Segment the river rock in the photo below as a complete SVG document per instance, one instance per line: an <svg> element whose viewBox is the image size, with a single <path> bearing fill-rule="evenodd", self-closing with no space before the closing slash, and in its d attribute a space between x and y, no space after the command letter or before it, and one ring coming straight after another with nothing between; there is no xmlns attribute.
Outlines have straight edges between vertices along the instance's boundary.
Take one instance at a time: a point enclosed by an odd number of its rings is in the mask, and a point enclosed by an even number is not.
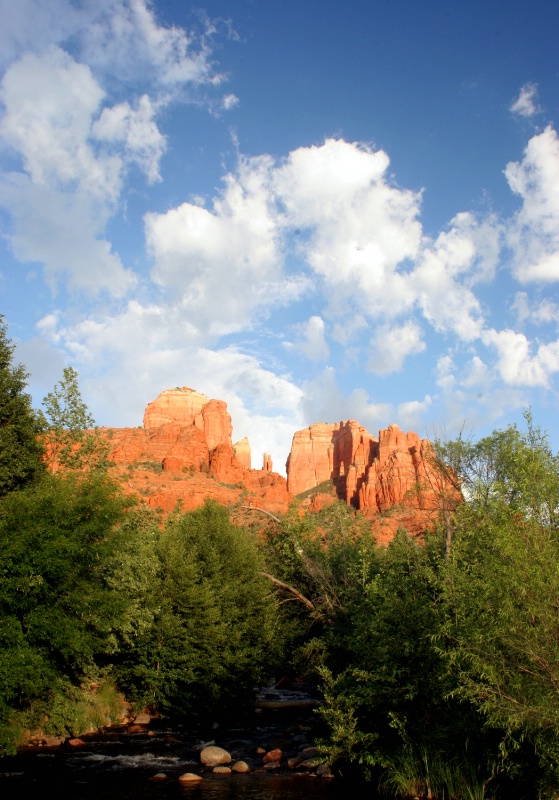
<svg viewBox="0 0 559 800"><path fill-rule="evenodd" d="M279 761L272 761L265 763L263 768L266 770L274 770L278 769L282 766L281 765Z"/></svg>
<svg viewBox="0 0 559 800"><path fill-rule="evenodd" d="M298 768L308 770L314 769L315 767L319 766L319 762L315 759L306 759L308 760L299 761Z"/></svg>
<svg viewBox="0 0 559 800"><path fill-rule="evenodd" d="M231 768L233 772L238 773L246 773L250 772L250 767L245 761L239 760L234 763Z"/></svg>
<svg viewBox="0 0 559 800"><path fill-rule="evenodd" d="M300 750L299 755L299 760L304 760L317 758L319 756L319 752L318 748L314 747L305 747Z"/></svg>
<svg viewBox="0 0 559 800"><path fill-rule="evenodd" d="M231 770L232 771L230 767L225 765L218 765L212 769L212 772L216 774L231 774Z"/></svg>
<svg viewBox="0 0 559 800"><path fill-rule="evenodd" d="M283 752L280 748L276 748L269 751L264 755L262 760L264 764L275 762L280 762L283 756Z"/></svg>
<svg viewBox="0 0 559 800"><path fill-rule="evenodd" d="M190 773L185 773L180 776L178 780L181 782L195 782L203 780L201 776L197 774L188 772Z"/></svg>
<svg viewBox="0 0 559 800"><path fill-rule="evenodd" d="M231 763L231 756L225 749L212 745L203 748L200 754L200 758L201 762L204 766L213 767Z"/></svg>
<svg viewBox="0 0 559 800"><path fill-rule="evenodd" d="M45 746L50 747L54 747L62 745L65 741L65 737L55 736L45 736L44 741Z"/></svg>
<svg viewBox="0 0 559 800"><path fill-rule="evenodd" d="M167 779L167 775L164 773L157 773L149 778L148 780L154 782L163 781Z"/></svg>
<svg viewBox="0 0 559 800"><path fill-rule="evenodd" d="M150 723L151 721L151 717L149 714L145 713L139 713L134 719L134 723L137 725L146 725Z"/></svg>
<svg viewBox="0 0 559 800"><path fill-rule="evenodd" d="M322 764L317 767L316 773L318 777L327 778L332 778L333 776L332 772L329 766L325 765L326 764Z"/></svg>

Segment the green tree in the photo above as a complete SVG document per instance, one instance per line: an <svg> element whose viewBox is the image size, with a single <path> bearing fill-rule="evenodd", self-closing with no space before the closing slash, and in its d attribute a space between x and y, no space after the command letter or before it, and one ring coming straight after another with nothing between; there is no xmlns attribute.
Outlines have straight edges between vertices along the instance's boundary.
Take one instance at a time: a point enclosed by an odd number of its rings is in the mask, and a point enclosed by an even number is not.
<svg viewBox="0 0 559 800"><path fill-rule="evenodd" d="M148 703L166 714L179 714L227 710L245 704L255 683L265 674L277 649L273 606L268 597L269 585L260 574L262 566L256 539L231 523L226 510L214 502L209 501L193 512L176 515L168 521L156 547L159 570L158 581L153 581L150 605L153 610L153 624L143 632L139 631L134 644L123 654L118 669L119 682L142 704Z"/></svg>
<svg viewBox="0 0 559 800"><path fill-rule="evenodd" d="M16 719L25 719L29 725L48 707L52 707L86 679L95 678L117 648L119 629L129 627L129 599L113 586L121 552L128 546L129 534L121 529L130 501L122 496L118 488L100 475L69 474L62 477L48 475L28 488L5 495L0 505L0 749L14 749Z"/></svg>
<svg viewBox="0 0 559 800"><path fill-rule="evenodd" d="M28 375L22 365L13 366L14 345L7 335L7 328L0 314L0 496L22 487L40 475L43 470L43 449L39 438L40 424L31 404L31 398L25 391Z"/></svg>
<svg viewBox="0 0 559 800"><path fill-rule="evenodd" d="M471 702L482 711L492 725L503 728L512 740L530 740L545 763L559 763L559 458L551 452L547 436L534 425L528 411L526 433L513 426L494 433L471 447L462 469L465 501L456 511L456 529L445 581L445 597L449 612L446 628L448 655L459 680L457 695ZM559 782L559 772L555 766L555 780Z"/></svg>
<svg viewBox="0 0 559 800"><path fill-rule="evenodd" d="M78 381L78 374L71 366L63 369L63 377L51 392L42 400L45 410L44 419L46 450L50 469L54 474L59 468L70 469L106 469L109 449L109 443L101 438L94 420L81 396Z"/></svg>

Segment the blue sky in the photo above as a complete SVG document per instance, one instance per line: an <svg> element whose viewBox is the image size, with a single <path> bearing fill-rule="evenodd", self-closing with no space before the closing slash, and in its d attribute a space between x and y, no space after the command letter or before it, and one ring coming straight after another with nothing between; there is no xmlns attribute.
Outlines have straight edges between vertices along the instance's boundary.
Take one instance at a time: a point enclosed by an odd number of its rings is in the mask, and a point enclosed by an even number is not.
<svg viewBox="0 0 559 800"><path fill-rule="evenodd" d="M99 425L138 426L146 404L164 389L186 385L228 403L236 440L248 434L256 468L267 450L277 470L282 471L294 431L315 422L355 418L373 434L393 421L424 436L482 435L521 419L527 405L559 448L559 140L557 132L559 91L559 8L555 2L370 0L366 2L215 0L193 6L181 0L0 0L0 304L20 359L30 372L29 387L37 406L70 364L78 371L83 396Z"/></svg>

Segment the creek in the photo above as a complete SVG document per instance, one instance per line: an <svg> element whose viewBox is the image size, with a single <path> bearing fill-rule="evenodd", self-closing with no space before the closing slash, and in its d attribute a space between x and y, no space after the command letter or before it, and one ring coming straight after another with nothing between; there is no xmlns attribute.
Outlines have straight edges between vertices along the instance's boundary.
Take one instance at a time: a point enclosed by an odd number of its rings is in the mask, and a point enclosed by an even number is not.
<svg viewBox="0 0 559 800"><path fill-rule="evenodd" d="M266 749L283 744L287 756L295 735L302 739L306 730L312 738L313 714L308 708L285 709L264 707L259 709L249 721L222 730L209 728L215 744L228 750L234 760L241 759L250 764L251 772L247 774L218 775L201 769L199 753L203 744L211 743L197 731L176 725L169 727L158 719L145 726L119 726L82 737L84 744L76 749L66 745L58 747L25 747L16 756L0 759L0 797L4 800L17 800L48 791L59 800L235 800L326 800L375 799L370 786L360 786L344 777L323 778L283 766L276 771L263 770L262 755L256 752L258 747ZM178 777L187 772L201 773L203 779L195 783L181 783ZM164 780L153 780L156 774L165 774Z"/></svg>

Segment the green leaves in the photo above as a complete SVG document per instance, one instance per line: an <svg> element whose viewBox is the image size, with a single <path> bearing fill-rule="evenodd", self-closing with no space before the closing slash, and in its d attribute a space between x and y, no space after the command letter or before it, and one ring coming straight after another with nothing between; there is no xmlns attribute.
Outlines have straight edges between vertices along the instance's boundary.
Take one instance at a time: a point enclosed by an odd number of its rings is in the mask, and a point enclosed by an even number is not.
<svg viewBox="0 0 559 800"><path fill-rule="evenodd" d="M201 508L168 521L154 549L159 571L148 603L153 611L153 623L137 636L132 648L121 658L118 673L120 679L141 703L147 702L168 713L191 713L216 709L224 711L232 704L237 705L251 695L252 687L264 673L277 649L275 639L274 608L267 597L268 585L260 574L262 565L256 541L247 531L231 524L226 509L208 500Z"/></svg>
<svg viewBox="0 0 559 800"><path fill-rule="evenodd" d="M78 374L71 366L63 370L63 378L43 400L45 411L43 418L45 432L46 451L50 469L54 474L59 468L81 470L87 469L103 470L107 469L107 461L110 445L100 437L93 418L82 400L78 384Z"/></svg>
<svg viewBox="0 0 559 800"><path fill-rule="evenodd" d="M38 418L32 408L30 396L25 392L27 375L23 366L12 366L14 346L7 336L7 328L0 314L0 497L9 492L23 487L40 475L43 469L42 457L43 449L38 437L40 426Z"/></svg>
<svg viewBox="0 0 559 800"><path fill-rule="evenodd" d="M89 673L97 673L107 656L115 651L118 629L126 624L128 601L125 595L114 590L107 578L114 571L123 543L119 528L129 503L111 483L101 476L68 475L64 477L46 475L41 481L28 488L6 495L0 504L0 633L2 656L0 667L0 695L4 703L4 719L9 721L16 712L25 712L33 703L46 703L61 686L78 686Z"/></svg>
<svg viewBox="0 0 559 800"><path fill-rule="evenodd" d="M532 424L531 414L526 413L527 431L522 433L515 426L495 433L472 446L471 458L463 470L467 481L466 501L457 509L455 538L444 581L444 598L448 611L444 642L446 654L457 681L455 694L480 709L490 724L505 731L503 735L530 741L537 751L541 763L552 763L559 748L559 710L559 533L557 519L559 508L559 461L550 451L546 436Z"/></svg>

